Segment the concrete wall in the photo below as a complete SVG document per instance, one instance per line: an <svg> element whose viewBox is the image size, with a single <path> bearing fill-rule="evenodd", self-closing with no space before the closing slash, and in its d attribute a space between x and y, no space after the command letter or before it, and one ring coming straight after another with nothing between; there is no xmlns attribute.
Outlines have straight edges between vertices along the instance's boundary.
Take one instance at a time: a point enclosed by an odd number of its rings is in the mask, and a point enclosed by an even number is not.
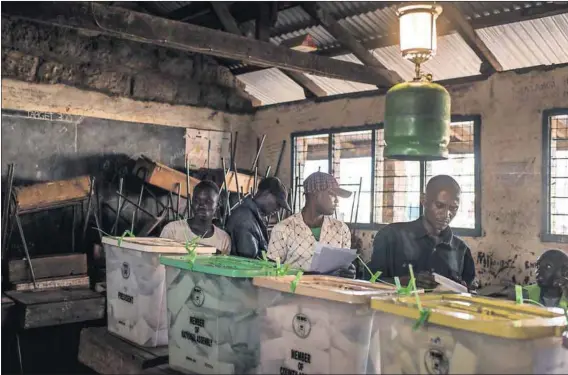
<svg viewBox="0 0 568 375"><path fill-rule="evenodd" d="M244 85L235 78L228 68L219 65L216 60L208 56L183 52L141 43L117 39L96 34L88 35L74 30L47 26L2 16L2 76L24 81L54 84L60 83L88 90L96 91L117 96L149 101L211 108L218 110L233 112L251 112L251 98L244 90Z"/></svg>
<svg viewBox="0 0 568 375"><path fill-rule="evenodd" d="M482 211L482 223L483 233L482 237L465 239L472 249L477 264L479 277L484 284L501 280L523 282L534 280L534 263L539 254L546 248L560 248L568 251L568 244L540 242L541 198L542 111L549 108L568 107L568 66L546 71L535 71L523 74L508 72L494 75L489 80L463 84L448 87L452 98L452 113L463 115L481 115ZM290 132L370 124L382 122L384 112L384 97L376 95L356 98L343 98L321 102L305 102L258 109L252 124L253 133L268 135L260 167L275 165L282 140L287 140L288 144L281 169L281 177L288 185L290 180ZM364 250L370 251L374 232L359 231Z"/></svg>

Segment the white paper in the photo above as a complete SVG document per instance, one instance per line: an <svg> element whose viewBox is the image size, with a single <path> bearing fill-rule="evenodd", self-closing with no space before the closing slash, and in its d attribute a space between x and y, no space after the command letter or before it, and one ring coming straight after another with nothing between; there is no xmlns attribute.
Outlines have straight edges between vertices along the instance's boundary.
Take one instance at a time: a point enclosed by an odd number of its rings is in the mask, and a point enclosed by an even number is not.
<svg viewBox="0 0 568 375"><path fill-rule="evenodd" d="M337 248L316 242L314 249L314 253L311 264L310 271L317 272L325 274L348 266L353 262L357 255L356 250L354 249Z"/></svg>
<svg viewBox="0 0 568 375"><path fill-rule="evenodd" d="M434 278L436 282L446 289L456 292L461 293L466 293L468 292L467 287L464 286L450 279L436 273L433 273Z"/></svg>

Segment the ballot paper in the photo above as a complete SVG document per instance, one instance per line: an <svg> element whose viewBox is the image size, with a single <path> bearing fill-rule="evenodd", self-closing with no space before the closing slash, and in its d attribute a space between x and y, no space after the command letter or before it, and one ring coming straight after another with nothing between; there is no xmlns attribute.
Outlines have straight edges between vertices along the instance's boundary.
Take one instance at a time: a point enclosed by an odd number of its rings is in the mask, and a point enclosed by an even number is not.
<svg viewBox="0 0 568 375"><path fill-rule="evenodd" d="M341 268L345 268L355 260L357 254L355 249L350 249L331 247L327 245L316 242L314 249L314 253L309 271L321 273L323 274L331 272Z"/></svg>
<svg viewBox="0 0 568 375"><path fill-rule="evenodd" d="M440 284L440 289L443 289L455 292L462 293L467 293L468 291L467 287L456 282L450 279L436 273L433 273L434 278L437 283Z"/></svg>

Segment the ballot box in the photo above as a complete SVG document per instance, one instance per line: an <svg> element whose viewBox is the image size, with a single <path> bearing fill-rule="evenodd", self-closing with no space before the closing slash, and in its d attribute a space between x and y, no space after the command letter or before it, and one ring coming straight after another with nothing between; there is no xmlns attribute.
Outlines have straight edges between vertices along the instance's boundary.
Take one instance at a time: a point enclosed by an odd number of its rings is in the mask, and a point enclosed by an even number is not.
<svg viewBox="0 0 568 375"><path fill-rule="evenodd" d="M376 311L375 320L379 326L372 340L370 357L374 365L368 373L450 374L568 374L568 350L562 347L561 335L567 324L566 319L560 309L548 309L526 304L518 304L514 302L474 296L465 293L461 294L432 294L420 296L421 309L431 309L428 319L424 324L415 325L420 314L415 297L372 299L371 306Z"/></svg>
<svg viewBox="0 0 568 375"><path fill-rule="evenodd" d="M258 289L252 282L252 277L277 275L277 265L271 262L240 257L219 255L207 257L199 256L194 259L187 257L162 257L160 262L166 266L167 299L169 326L169 365L178 371L202 374L250 374L256 371L259 356Z"/></svg>
<svg viewBox="0 0 568 375"><path fill-rule="evenodd" d="M165 279L165 267L159 263L159 255L164 254L180 254L187 253L184 244L169 239L159 238L128 237L121 240L107 236L102 239L105 252L106 264L107 302L108 330L113 333L138 345L148 347L167 345L168 337L165 292L166 288ZM208 247L199 247L195 249L199 253L211 254L216 252L216 248Z"/></svg>
<svg viewBox="0 0 568 375"><path fill-rule="evenodd" d="M392 295L396 292L395 288L384 284L327 276L302 276L296 284L293 292L290 284L294 282L294 275L280 278L266 277L256 277L253 282L259 289L259 304L263 307L260 311L261 352L259 373L266 374L365 374L367 365L373 318L373 311L370 306L371 297Z"/></svg>

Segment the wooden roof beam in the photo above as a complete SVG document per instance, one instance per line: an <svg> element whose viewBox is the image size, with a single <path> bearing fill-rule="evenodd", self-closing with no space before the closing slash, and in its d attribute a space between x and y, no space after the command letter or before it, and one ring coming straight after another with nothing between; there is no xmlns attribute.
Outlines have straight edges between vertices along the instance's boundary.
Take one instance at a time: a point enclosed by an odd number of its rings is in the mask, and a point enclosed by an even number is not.
<svg viewBox="0 0 568 375"><path fill-rule="evenodd" d="M364 64L375 69L383 74L386 80L392 85L403 81L402 77L396 72L389 70L364 46L352 35L324 9L316 2L304 2L302 6L307 13L323 25L340 43L346 47Z"/></svg>
<svg viewBox="0 0 568 375"><path fill-rule="evenodd" d="M442 16L445 17L456 30L466 43L472 49L482 62L487 62L493 71L499 72L503 71L503 67L492 52L476 33L475 30L466 18L454 4L447 2L443 4L443 11Z"/></svg>
<svg viewBox="0 0 568 375"><path fill-rule="evenodd" d="M382 74L388 72L361 65L294 51L290 49L228 33L123 9L91 2L35 2L31 3L7 2L2 5L3 13L15 17L60 27L91 31L133 41L158 45L169 48L242 61L248 64L267 67L272 67L364 83L387 86L391 83Z"/></svg>
<svg viewBox="0 0 568 375"><path fill-rule="evenodd" d="M232 15L226 3L222 2L212 1L211 4L217 16L227 31L239 35L243 35L236 21ZM326 96L327 93L302 73L283 70L282 72L299 85L306 91L317 97ZM309 97L309 94L305 96Z"/></svg>

